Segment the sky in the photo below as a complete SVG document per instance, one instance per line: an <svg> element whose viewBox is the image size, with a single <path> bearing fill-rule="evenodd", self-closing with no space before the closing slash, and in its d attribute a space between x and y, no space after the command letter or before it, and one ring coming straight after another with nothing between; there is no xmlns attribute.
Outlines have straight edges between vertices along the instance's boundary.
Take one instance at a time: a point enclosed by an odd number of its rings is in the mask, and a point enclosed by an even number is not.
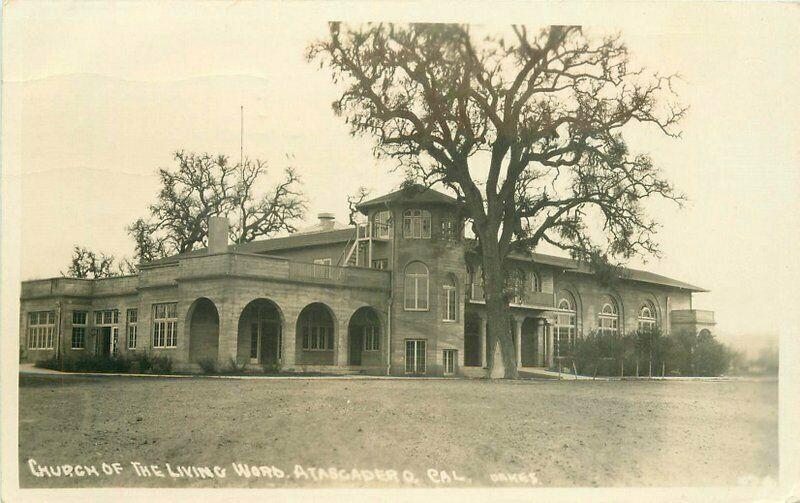
<svg viewBox="0 0 800 503"><path fill-rule="evenodd" d="M720 336L732 342L760 345L786 328L781 313L794 308L783 297L799 280L794 255L797 242L800 144L797 133L800 72L796 64L798 8L790 5L716 4L614 4L600 10L588 3L586 9L511 3L490 10L454 10L452 3L412 10L397 3L369 4L250 3L12 2L3 10L3 172L7 201L15 201L3 222L18 230L18 277L24 279L57 276L66 266L75 243L123 257L133 252L125 226L143 214L158 192L157 168L171 166L173 152L180 149L239 156L240 106L244 106L244 151L247 156L268 161L274 174L290 164L302 175L309 208L305 225L312 225L318 212L334 212L339 221L347 221L346 196L365 184L375 196L397 188L402 175L390 171L392 164L373 158L370 139L351 137L344 122L329 108L339 89L328 73L304 61L307 44L326 34L326 19L455 21L479 23L483 29L501 28L510 19L533 26L574 22L597 34L621 31L635 63L668 73L680 73L680 100L691 107L680 140L669 139L653 130L637 130L628 140L635 151L650 152L665 174L690 200L683 209L657 202L649 210L663 224L658 237L664 257L632 264L712 290L695 296L694 308L715 310Z"/></svg>

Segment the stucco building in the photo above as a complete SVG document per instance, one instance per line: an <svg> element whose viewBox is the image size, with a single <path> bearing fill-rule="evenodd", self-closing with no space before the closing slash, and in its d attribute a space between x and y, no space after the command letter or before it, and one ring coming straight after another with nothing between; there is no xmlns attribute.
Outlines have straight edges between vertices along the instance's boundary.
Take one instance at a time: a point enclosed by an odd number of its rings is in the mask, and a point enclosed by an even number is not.
<svg viewBox="0 0 800 503"><path fill-rule="evenodd" d="M67 357L90 353L109 355L142 352L169 355L176 369L199 370L199 362L211 358L224 367L231 359L255 369L295 371L348 371L380 374L481 375L486 367L486 329L480 270L464 238L459 207L454 199L430 189L398 191L360 204L366 223L353 227L338 226L330 214L320 214L318 226L287 236L230 246L226 219L214 218L209 222L209 248L141 264L138 275L92 280L63 277L22 282L20 330L21 355L31 362L60 353ZM629 332L641 327L659 326L663 332L713 330L713 312L692 309L692 295L704 289L644 271L626 270L612 288L603 287L587 267L565 258L534 253L515 257L517 289L511 308L514 321L516 358L523 367L548 366L570 340L595 330Z"/></svg>

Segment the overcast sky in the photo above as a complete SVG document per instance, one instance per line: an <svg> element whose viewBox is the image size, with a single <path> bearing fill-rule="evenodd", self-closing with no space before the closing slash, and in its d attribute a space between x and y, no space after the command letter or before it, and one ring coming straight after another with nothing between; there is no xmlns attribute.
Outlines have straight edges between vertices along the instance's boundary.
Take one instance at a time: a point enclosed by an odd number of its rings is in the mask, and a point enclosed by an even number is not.
<svg viewBox="0 0 800 503"><path fill-rule="evenodd" d="M4 8L4 169L21 190L20 276L24 279L53 276L66 266L74 243L122 256L133 252L124 226L143 214L158 190L156 168L169 166L175 149L239 155L239 105L245 106L244 146L246 155L269 161L274 173L290 163L302 174L309 203L308 224L318 212L333 211L340 221L346 220L345 196L364 183L377 195L396 188L401 176L387 173L390 165L373 159L370 140L349 137L347 126L329 110L338 90L327 73L304 61L305 46L326 32L326 18L410 19L396 4L373 7L358 3L339 9L326 5L253 3L25 3ZM777 334L781 327L782 295L798 278L793 254L798 226L798 121L797 8L792 6L712 5L706 6L674 4L648 7L630 4L595 12L534 9L518 4L515 10L463 14L489 29L505 17L534 26L552 22L582 23L596 33L621 30L637 64L682 75L681 99L691 107L680 141L665 138L651 130L632 138L633 150L650 152L666 174L691 200L682 211L661 203L650 208L664 226L659 235L664 257L644 265L650 270L710 289L711 293L695 295L695 307L716 310L719 332L725 336ZM430 20L448 20L454 9L445 5L427 15Z"/></svg>

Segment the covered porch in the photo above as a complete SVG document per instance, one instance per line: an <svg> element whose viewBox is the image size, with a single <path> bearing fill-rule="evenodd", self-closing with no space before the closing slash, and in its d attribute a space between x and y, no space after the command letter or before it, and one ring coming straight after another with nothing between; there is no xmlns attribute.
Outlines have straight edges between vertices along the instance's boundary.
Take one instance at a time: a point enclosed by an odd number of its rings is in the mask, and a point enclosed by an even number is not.
<svg viewBox="0 0 800 503"><path fill-rule="evenodd" d="M558 352L554 338L553 325L556 313L552 308L512 306L511 305L511 321L516 364L518 369L539 369L552 367ZM464 375L483 376L482 370L488 368L489 349L487 341L487 318L484 305L468 304L465 315L464 354Z"/></svg>

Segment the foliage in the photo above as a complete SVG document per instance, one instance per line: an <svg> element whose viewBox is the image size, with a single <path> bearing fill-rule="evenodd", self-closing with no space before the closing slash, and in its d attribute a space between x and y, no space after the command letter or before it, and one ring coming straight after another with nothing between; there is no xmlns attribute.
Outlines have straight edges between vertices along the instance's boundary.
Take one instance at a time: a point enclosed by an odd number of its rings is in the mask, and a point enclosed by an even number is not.
<svg viewBox="0 0 800 503"><path fill-rule="evenodd" d="M212 375L218 373L218 368L216 359L212 358L204 358L200 360L199 359L198 363L202 370L204 374L208 374Z"/></svg>
<svg viewBox="0 0 800 503"><path fill-rule="evenodd" d="M239 362L234 356L228 359L226 366L223 371L223 373L232 375L239 374L243 373L245 366L244 364Z"/></svg>
<svg viewBox="0 0 800 503"><path fill-rule="evenodd" d="M594 333L582 338L578 338L570 350L562 352L570 361L574 361L578 373L585 375L612 376L658 376L663 375L717 376L726 373L731 365L732 352L710 335L696 335L681 333L665 336L658 330L651 331L635 331L626 335Z"/></svg>
<svg viewBox="0 0 800 503"><path fill-rule="evenodd" d="M329 70L344 90L332 106L335 114L342 116L353 134L373 137L375 156L392 158L409 178L429 186L443 185L456 195L473 227L484 269L490 349L499 340L507 377L516 377L511 334L504 320L508 317L508 297L503 295L510 252L527 252L542 244L553 245L598 268L639 255L657 254L656 222L647 216L643 203L654 196L680 203L683 198L661 174L648 154L632 152L623 133L632 124L652 125L659 132L673 137L687 109L677 104L671 87L675 78L634 68L619 34L595 39L576 26L554 26L533 32L519 25L502 34L480 33L465 25L433 24L370 24L351 26L331 22L328 37L309 46L307 56Z"/></svg>
<svg viewBox="0 0 800 503"><path fill-rule="evenodd" d="M128 274L134 274L136 270L135 266L127 259L124 258L118 262L113 255L107 255L102 252L96 252L75 244L70 264L66 270L61 272L62 276L80 278L105 278Z"/></svg>
<svg viewBox="0 0 800 503"><path fill-rule="evenodd" d="M110 373L119 373L128 372L131 366L131 362L129 358L115 356L109 357L93 355L81 355L77 357L65 357L61 358L54 356L48 359L40 360L35 363L37 367L68 372L87 372Z"/></svg>
<svg viewBox="0 0 800 503"><path fill-rule="evenodd" d="M164 355L156 355L152 357L152 365L150 371L157 374L167 374L171 373L172 369L172 361L171 357Z"/></svg>
<svg viewBox="0 0 800 503"><path fill-rule="evenodd" d="M129 356L132 362L132 366L137 372L144 373L151 372L153 367L153 363L152 356L149 352L145 351L139 352L138 351Z"/></svg>
<svg viewBox="0 0 800 503"><path fill-rule="evenodd" d="M207 243L208 221L211 216L234 216L229 237L236 243L248 242L260 237L267 237L281 231L295 231L293 222L304 217L305 203L299 188L300 179L295 170L289 167L284 170L282 179L272 188L262 189L263 181L267 174L267 164L259 160L244 159L241 163L233 163L224 155L197 154L178 151L173 155L178 167L174 169L159 169L161 188L156 203L149 206L149 216L135 221L127 229L135 243L135 256L141 261L149 261L173 254L187 252Z"/></svg>
<svg viewBox="0 0 800 503"><path fill-rule="evenodd" d="M348 216L350 226L355 226L357 223L357 218L360 212L357 208L358 205L365 201L370 194L370 190L363 186L360 186L355 193L347 196L347 201L349 213Z"/></svg>

